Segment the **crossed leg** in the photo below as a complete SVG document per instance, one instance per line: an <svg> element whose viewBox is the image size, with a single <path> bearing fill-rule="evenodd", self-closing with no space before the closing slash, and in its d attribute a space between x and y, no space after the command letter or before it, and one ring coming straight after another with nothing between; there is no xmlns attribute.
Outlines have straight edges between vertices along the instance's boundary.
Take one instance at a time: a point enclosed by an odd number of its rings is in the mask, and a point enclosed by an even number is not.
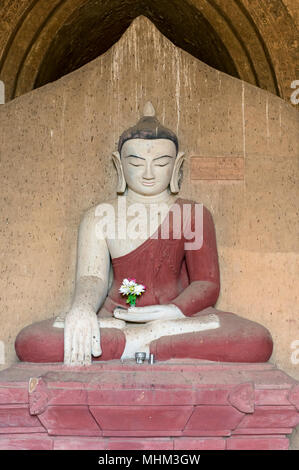
<svg viewBox="0 0 299 470"><path fill-rule="evenodd" d="M99 318L100 326L102 321L102 330L101 339L103 355L95 360L107 360L133 357L136 350L154 354L158 360L165 360L179 358L203 359L212 361L235 362L267 362L271 355L273 344L269 331L261 325L229 312L223 312L210 307L198 313L194 316L178 320L157 321L146 324L130 324L114 318ZM64 341L63 328L53 328L53 320L47 320L26 327L20 332L16 340L16 351L20 361L35 362L63 362Z"/></svg>
<svg viewBox="0 0 299 470"><path fill-rule="evenodd" d="M149 355L150 351L150 346L152 342L162 337L171 336L204 331L219 328L220 324L218 316L215 314L206 314L208 315L203 315L199 318L186 317L182 319L170 320L157 320L142 324L129 324L128 322L123 330L126 338L126 343L125 348L120 359L128 359L133 358L136 351L145 352Z"/></svg>

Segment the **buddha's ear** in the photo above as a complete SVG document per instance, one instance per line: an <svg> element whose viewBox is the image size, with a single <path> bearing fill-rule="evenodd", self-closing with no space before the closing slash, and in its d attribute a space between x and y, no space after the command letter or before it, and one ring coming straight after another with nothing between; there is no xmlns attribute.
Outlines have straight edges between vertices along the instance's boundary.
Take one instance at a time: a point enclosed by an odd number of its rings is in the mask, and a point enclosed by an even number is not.
<svg viewBox="0 0 299 470"><path fill-rule="evenodd" d="M116 169L118 178L117 188L117 192L118 194L122 194L125 192L126 188L126 179L125 181L121 160L120 153L117 151L112 153L112 159Z"/></svg>
<svg viewBox="0 0 299 470"><path fill-rule="evenodd" d="M179 152L176 158L170 183L170 189L171 193L176 194L178 193L180 188L179 185L180 176L180 172L184 159L184 152Z"/></svg>

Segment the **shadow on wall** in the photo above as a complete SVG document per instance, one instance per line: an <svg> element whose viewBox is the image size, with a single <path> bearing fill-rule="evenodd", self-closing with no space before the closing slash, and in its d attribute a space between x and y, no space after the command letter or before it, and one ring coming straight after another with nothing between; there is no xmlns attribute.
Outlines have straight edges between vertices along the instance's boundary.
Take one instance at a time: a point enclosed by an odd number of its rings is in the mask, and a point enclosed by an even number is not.
<svg viewBox="0 0 299 470"><path fill-rule="evenodd" d="M55 80L79 68L98 57L118 41L134 19L141 15L146 16L174 44L214 68L285 98L289 98L291 81L295 79L296 51L296 27L281 0L268 1L264 0L235 0L231 2L216 0L155 0L90 0L55 0L51 2L45 2L41 0L24 0L18 7L19 17L15 17L13 8L3 11L4 31L3 37L0 41L0 77L6 84L6 97L7 101ZM285 35L285 40L281 41L281 34ZM1 6L0 8L0 28L1 26Z"/></svg>

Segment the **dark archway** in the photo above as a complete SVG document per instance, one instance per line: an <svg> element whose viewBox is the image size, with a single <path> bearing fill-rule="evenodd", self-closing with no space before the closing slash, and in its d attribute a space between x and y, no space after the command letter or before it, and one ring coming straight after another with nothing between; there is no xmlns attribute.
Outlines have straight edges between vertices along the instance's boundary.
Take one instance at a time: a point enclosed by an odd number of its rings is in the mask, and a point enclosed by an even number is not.
<svg viewBox="0 0 299 470"><path fill-rule="evenodd" d="M185 0L154 0L150 2L143 0L128 0L124 1L114 0L107 0L100 2L96 0L89 0L70 17L66 25L62 27L54 39L44 59L35 82L35 88L57 79L89 62L108 50L123 34L134 18L141 15L147 16L158 28L163 34L175 44L209 65L217 69L239 78L239 75L234 63L220 37L210 25L199 10Z"/></svg>
<svg viewBox="0 0 299 470"><path fill-rule="evenodd" d="M140 15L148 17L165 36L175 44L212 67L283 97L288 98L290 94L290 84L295 77L296 57L296 28L282 0L269 1L265 0L232 0L228 2L220 0L23 0L6 0L10 7L0 6L0 26L3 30L0 39L0 79L4 81L6 88L6 102L27 92L57 79L77 69L107 51L122 35L134 18ZM281 30L289 40L281 41Z"/></svg>

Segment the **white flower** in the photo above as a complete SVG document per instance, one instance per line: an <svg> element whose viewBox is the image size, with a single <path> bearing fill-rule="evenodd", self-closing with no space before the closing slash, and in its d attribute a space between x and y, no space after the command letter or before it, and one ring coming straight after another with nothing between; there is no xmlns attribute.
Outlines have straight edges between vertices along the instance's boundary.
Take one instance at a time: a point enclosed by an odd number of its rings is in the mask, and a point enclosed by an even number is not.
<svg viewBox="0 0 299 470"><path fill-rule="evenodd" d="M133 288L135 287L136 283L132 280L125 278L123 281L121 286L119 290L121 294L127 295L131 293Z"/></svg>
<svg viewBox="0 0 299 470"><path fill-rule="evenodd" d="M145 287L143 285L139 284L140 285L136 285L134 289L134 294L139 295L140 295L145 291Z"/></svg>
<svg viewBox="0 0 299 470"><path fill-rule="evenodd" d="M145 293L145 286L141 284L137 284L137 283L135 279L131 279L125 278L122 283L121 287L119 288L119 292L124 295L141 295L144 291Z"/></svg>
<svg viewBox="0 0 299 470"><path fill-rule="evenodd" d="M122 285L119 290L119 292L125 295L128 295L130 293L130 289L129 286Z"/></svg>

